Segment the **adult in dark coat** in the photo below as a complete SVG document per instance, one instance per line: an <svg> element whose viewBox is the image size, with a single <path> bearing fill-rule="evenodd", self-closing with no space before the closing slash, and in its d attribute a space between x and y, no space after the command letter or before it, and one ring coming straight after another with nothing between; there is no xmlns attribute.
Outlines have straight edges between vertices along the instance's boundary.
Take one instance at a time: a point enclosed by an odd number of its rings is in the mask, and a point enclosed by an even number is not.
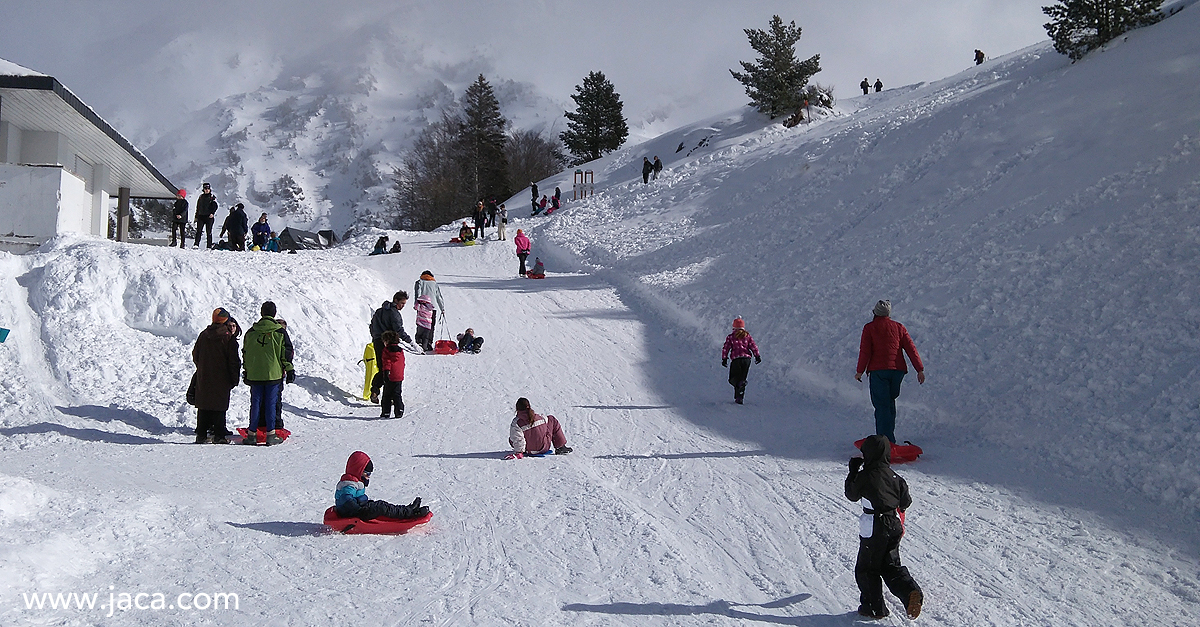
<svg viewBox="0 0 1200 627"><path fill-rule="evenodd" d="M535 215L538 211L538 186L535 182L531 182L532 200L531 198L532 210Z"/></svg>
<svg viewBox="0 0 1200 627"><path fill-rule="evenodd" d="M877 78L876 83L875 81L874 88L876 93L881 92L883 88L883 84L881 80Z"/></svg>
<svg viewBox="0 0 1200 627"><path fill-rule="evenodd" d="M975 63L978 65L982 64L986 59L985 53L981 49L976 49L974 56Z"/></svg>
<svg viewBox="0 0 1200 627"><path fill-rule="evenodd" d="M904 603L909 618L917 618L923 604L923 593L900 560L899 545L904 532L902 516L912 502L906 481L890 468L891 443L884 435L874 435L865 439L862 446L863 458L850 458L848 475L845 481L845 497L851 501L861 501L863 513L860 519L860 546L855 567L855 578L860 590L859 614L876 619L888 616L882 590L882 583Z"/></svg>
<svg viewBox="0 0 1200 627"><path fill-rule="evenodd" d="M871 85L868 78L864 78L859 87L863 90L863 94L866 95L870 93L870 89Z"/></svg>
<svg viewBox="0 0 1200 627"><path fill-rule="evenodd" d="M212 324L200 333L192 352L193 360L197 368L195 405L197 409L196 443L206 443L211 436L212 443L227 444L229 432L226 426L226 418L231 390L238 385L241 362L238 338L240 330L236 322L224 308L217 308L212 315Z"/></svg>
<svg viewBox="0 0 1200 627"><path fill-rule="evenodd" d="M176 235L178 232L178 240L180 248L185 248L186 244L186 227L188 220L188 214L189 204L185 197L186 191L181 189L177 193L177 197L173 207L173 213L172 228L169 246L175 246L177 240Z"/></svg>
<svg viewBox="0 0 1200 627"><path fill-rule="evenodd" d="M203 229L207 230L207 247L212 249L212 231L215 220L215 214L218 208L215 198L208 183L204 183L202 187L203 192L197 200L195 220L196 228L193 248L198 247Z"/></svg>
<svg viewBox="0 0 1200 627"><path fill-rule="evenodd" d="M485 238L486 212L483 201L479 201L477 204L473 213L473 218L475 237L478 240L482 240Z"/></svg>
<svg viewBox="0 0 1200 627"><path fill-rule="evenodd" d="M648 158L644 157L643 158L642 172L643 180L644 185L649 182L649 177L653 170L653 165Z"/></svg>
<svg viewBox="0 0 1200 627"><path fill-rule="evenodd" d="M369 328L376 357L376 364L382 364L385 347L382 338L383 332L390 330L396 332L404 342L412 343L412 338L404 330L401 312L408 300L408 294L403 291L397 291L394 295L392 300L383 302L380 308L375 311L372 317ZM378 402L379 391L383 384L382 373L378 373L372 381L371 390L371 402Z"/></svg>
<svg viewBox="0 0 1200 627"><path fill-rule="evenodd" d="M248 231L248 219L244 211L244 205L239 203L230 209L229 213L225 220L220 236L224 236L228 232L230 240L229 245L230 250L234 250L245 251L245 238Z"/></svg>
<svg viewBox="0 0 1200 627"><path fill-rule="evenodd" d="M267 220L267 214L263 212L257 222L251 227L251 231L253 239L253 245L256 246L261 250L265 250L268 239L272 230Z"/></svg>

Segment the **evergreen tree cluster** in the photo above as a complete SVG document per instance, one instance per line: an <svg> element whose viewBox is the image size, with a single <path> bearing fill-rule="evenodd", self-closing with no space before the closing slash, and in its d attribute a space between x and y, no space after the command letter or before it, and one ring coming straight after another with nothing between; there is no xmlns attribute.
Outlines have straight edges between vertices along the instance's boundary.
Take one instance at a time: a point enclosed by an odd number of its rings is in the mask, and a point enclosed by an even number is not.
<svg viewBox="0 0 1200 627"><path fill-rule="evenodd" d="M817 100L810 100L810 105L820 106L823 101L832 102L832 90L827 91L828 98L819 98L820 91L806 91L807 80L820 71L819 54L801 62L796 56L795 47L801 36L801 29L793 21L785 25L779 16L775 15L770 22L768 31L757 29L744 29L751 46L760 56L755 63L739 62L745 72L740 73L730 70L731 75L744 85L752 106L772 119L784 115L788 115L801 108L806 95L813 95Z"/></svg>
<svg viewBox="0 0 1200 627"><path fill-rule="evenodd" d="M1080 59L1088 53L1130 30L1158 22L1163 18L1160 8L1164 0L1064 0L1050 6L1043 6L1042 11L1052 20L1043 26L1054 43L1055 50L1074 60Z"/></svg>
<svg viewBox="0 0 1200 627"><path fill-rule="evenodd" d="M560 146L536 132L508 132L509 121L503 116L493 89L482 74L466 89L459 110L443 112L441 119L427 126L417 138L401 165L394 169L387 226L412 230L429 230L460 219L471 213L477 201L490 198L503 201L512 195L512 183L523 185L525 180L539 180L561 169L563 162Z"/></svg>

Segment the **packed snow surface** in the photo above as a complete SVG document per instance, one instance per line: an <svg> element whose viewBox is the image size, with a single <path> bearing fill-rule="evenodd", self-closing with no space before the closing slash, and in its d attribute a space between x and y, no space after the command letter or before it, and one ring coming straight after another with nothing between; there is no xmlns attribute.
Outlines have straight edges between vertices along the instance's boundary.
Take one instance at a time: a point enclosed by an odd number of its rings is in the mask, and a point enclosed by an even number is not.
<svg viewBox="0 0 1200 627"><path fill-rule="evenodd" d="M561 186L568 201L553 217L525 218L526 194L510 199L509 241L449 245L453 225L432 233L389 232L404 252L368 258L371 234L332 250L288 255L180 250L61 236L29 256L0 255L0 325L13 330L0 354L0 623L24 625L167 624L702 625L846 625L856 623L857 508L841 495L851 443L874 429L865 387L852 380L859 334L876 299L889 298L920 349L930 379L903 384L897 434L927 451L916 463L897 467L914 494L901 554L928 599L919 622L934 625L1193 625L1200 622L1200 479L1200 341L1200 40L1200 14L1193 7L1071 65L1042 45L939 81L855 98L793 130L741 110L617 152L592 165L597 193L572 201L572 172L539 183L543 191ZM298 379L285 390L286 444L258 448L191 444L195 413L184 403L194 339L220 305L249 327L265 299L275 300L296 344ZM402 419L383 419L362 397L362 356L371 311L427 269L435 272L447 304L439 339L473 328L486 340L480 355L408 356ZM419 495L434 511L433 522L404 536L335 536L319 523L349 454L364 450L376 461L368 495L404 504ZM521 395L562 422L574 454L503 462L513 404ZM734 315L744 316L765 360L751 369L746 406L733 405L718 349ZM510 238L526 228L549 271L545 281L519 278ZM44 594L98 595L92 607L52 608ZM244 385L234 390L230 426L245 424L249 395ZM657 153L668 167L646 186L636 164ZM222 593L237 593L237 607L191 607ZM147 609L105 605L124 594ZM888 624L908 623L894 598Z"/></svg>

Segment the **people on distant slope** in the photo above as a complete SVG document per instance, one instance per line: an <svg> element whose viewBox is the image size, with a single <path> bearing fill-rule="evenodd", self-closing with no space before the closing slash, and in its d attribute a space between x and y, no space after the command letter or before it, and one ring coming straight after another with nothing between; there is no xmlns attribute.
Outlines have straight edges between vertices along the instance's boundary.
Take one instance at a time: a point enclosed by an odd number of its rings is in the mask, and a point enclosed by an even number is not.
<svg viewBox="0 0 1200 627"><path fill-rule="evenodd" d="M849 472L845 481L845 495L848 500L860 503L863 509L859 522L860 545L854 571L855 579L860 591L860 604L857 614L873 619L881 619L890 615L883 598L883 584L904 603L908 617L913 620L919 616L924 602L923 593L900 560L899 545L904 534L904 514L912 503L907 482L890 468L891 443L883 435L874 435L865 439L862 446L863 457L852 457L849 462Z"/></svg>
<svg viewBox="0 0 1200 627"><path fill-rule="evenodd" d="M232 389L238 385L241 361L237 337L241 331L226 309L220 307L212 312L211 324L200 333L192 350L193 361L197 368L195 382L195 405L197 409L196 443L229 444L226 418Z"/></svg>
<svg viewBox="0 0 1200 627"><path fill-rule="evenodd" d="M881 80L882 79L877 78L876 82L874 84L874 88L876 93L881 92L883 88L883 84Z"/></svg>
<svg viewBox="0 0 1200 627"><path fill-rule="evenodd" d="M367 454L361 451L356 451L349 456L346 465L346 472L341 477L335 489L335 511L340 518L356 518L367 521L379 518L410 519L423 517L429 513L429 508L421 505L421 498L417 497L410 505L394 505L386 501L368 499L365 492L374 468L373 463Z"/></svg>
<svg viewBox="0 0 1200 627"><path fill-rule="evenodd" d="M253 245L260 250L264 249L272 229L268 223L267 214L263 212L256 223L251 227L251 231L253 240Z"/></svg>
<svg viewBox="0 0 1200 627"><path fill-rule="evenodd" d="M401 245L399 241L396 241L388 252L389 254L400 253L401 251Z"/></svg>
<svg viewBox="0 0 1200 627"><path fill-rule="evenodd" d="M757 346L752 337L745 329L745 321L740 317L736 317L732 324L732 332L727 336L722 349L722 367L729 367L729 382L734 388L734 402L743 405L751 355L757 364L762 362Z"/></svg>
<svg viewBox="0 0 1200 627"><path fill-rule="evenodd" d="M186 198L186 191L182 189L177 191L177 197L174 203L173 208L172 230L168 246L172 247L176 245L178 235L179 248L185 248L186 240L186 229L189 204Z"/></svg>
<svg viewBox="0 0 1200 627"><path fill-rule="evenodd" d="M663 165L661 161L656 154L653 161L653 165L652 180L656 180L659 174L663 170Z"/></svg>
<svg viewBox="0 0 1200 627"><path fill-rule="evenodd" d="M519 275L526 276L526 260L531 252L531 242L522 229L518 229L513 241L516 247L516 255L519 259Z"/></svg>
<svg viewBox="0 0 1200 627"><path fill-rule="evenodd" d="M863 90L863 94L866 95L870 93L870 88L871 86L868 78L864 77L864 78L860 84L860 88Z"/></svg>
<svg viewBox="0 0 1200 627"><path fill-rule="evenodd" d="M976 65L980 65L985 61L986 57L985 53L979 49L974 50L974 58Z"/></svg>
<svg viewBox="0 0 1200 627"><path fill-rule="evenodd" d="M473 214L473 220L475 232L474 235L474 239L481 240L485 238L486 212L483 200L477 202L477 204Z"/></svg>
<svg viewBox="0 0 1200 627"><path fill-rule="evenodd" d="M372 252L369 253L369 256L379 255L387 253L388 236L386 234L380 236L375 243Z"/></svg>
<svg viewBox="0 0 1200 627"><path fill-rule="evenodd" d="M533 212L531 213L531 217L537 215L543 211L547 208L548 201L548 197L545 195L543 195L540 201L536 203Z"/></svg>
<svg viewBox="0 0 1200 627"><path fill-rule="evenodd" d="M209 183L202 183L202 193L196 201L195 232L193 248L198 248L203 229L207 231L207 248L213 248L212 232L218 207Z"/></svg>
<svg viewBox="0 0 1200 627"><path fill-rule="evenodd" d="M570 454L574 450L567 445L567 440L559 422L553 415L542 416L532 411L528 398L520 397L516 403L516 414L510 426L509 443L513 452L504 459L520 459L527 455L540 455L548 453L553 450L556 455Z"/></svg>
<svg viewBox="0 0 1200 627"><path fill-rule="evenodd" d="M536 215L538 212L538 186L535 182L531 182L531 192L532 196L531 201L532 206L531 215Z"/></svg>
<svg viewBox="0 0 1200 627"><path fill-rule="evenodd" d="M907 354L917 372L918 384L925 383L924 367L914 343L904 325L891 319L892 306L889 300L879 300L873 308L873 319L863 327L855 379L861 383L864 372L868 374L870 394L875 414L876 434L886 436L890 442L895 443L896 399L899 395L902 381L908 369L903 354Z"/></svg>
<svg viewBox="0 0 1200 627"><path fill-rule="evenodd" d="M244 211L244 205L238 202L230 211L224 222L221 232L219 236L222 237L227 233L229 234L229 246L230 250L245 251L245 239L248 232L248 218Z"/></svg>
<svg viewBox="0 0 1200 627"><path fill-rule="evenodd" d="M645 184L649 182L649 177L653 170L653 165L647 157L643 157L642 171L643 183Z"/></svg>

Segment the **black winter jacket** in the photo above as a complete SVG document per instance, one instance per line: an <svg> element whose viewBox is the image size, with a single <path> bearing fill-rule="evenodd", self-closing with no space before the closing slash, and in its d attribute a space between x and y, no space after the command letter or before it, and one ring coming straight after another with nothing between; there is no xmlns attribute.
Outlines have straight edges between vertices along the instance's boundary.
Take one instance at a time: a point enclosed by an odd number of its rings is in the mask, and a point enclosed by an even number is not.
<svg viewBox="0 0 1200 627"><path fill-rule="evenodd" d="M381 307L375 311L370 324L370 332L373 340L379 339L386 330L394 331L406 342L412 342L411 337L404 331L402 318L400 312L391 301L384 301Z"/></svg>
<svg viewBox="0 0 1200 627"><path fill-rule="evenodd" d="M861 470L851 470L845 481L845 497L853 502L862 499L869 501L874 513L884 513L895 510L906 511L912 502L906 481L890 468L891 443L884 435L874 435L867 438L862 445L864 463Z"/></svg>

